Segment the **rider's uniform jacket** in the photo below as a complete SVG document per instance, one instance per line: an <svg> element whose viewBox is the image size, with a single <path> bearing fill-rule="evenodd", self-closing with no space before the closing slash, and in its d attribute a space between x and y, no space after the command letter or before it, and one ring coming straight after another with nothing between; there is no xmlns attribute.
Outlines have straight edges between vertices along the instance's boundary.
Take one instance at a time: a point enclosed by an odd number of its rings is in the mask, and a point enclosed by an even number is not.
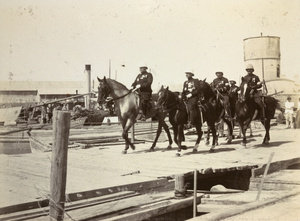
<svg viewBox="0 0 300 221"><path fill-rule="evenodd" d="M212 84L213 88L217 89L220 93L224 93L228 92L229 88L230 88L228 79L224 77L219 77L215 79L214 79Z"/></svg>
<svg viewBox="0 0 300 221"><path fill-rule="evenodd" d="M229 90L230 93L237 93L240 89L238 86L234 85L232 85Z"/></svg>
<svg viewBox="0 0 300 221"><path fill-rule="evenodd" d="M258 89L262 87L262 84L260 84L260 80L258 76L254 74L249 74L244 77L244 81L247 83L247 87L253 89Z"/></svg>
<svg viewBox="0 0 300 221"><path fill-rule="evenodd" d="M153 81L153 77L151 73L147 72L145 72L138 74L138 75L132 85L133 87L137 87L135 86L139 84L141 85L140 90L141 92L145 92L152 93L152 91L151 86Z"/></svg>
<svg viewBox="0 0 300 221"><path fill-rule="evenodd" d="M198 95L199 91L199 80L197 79L192 78L184 82L183 89L183 95L185 96L190 93L192 94L192 97L194 97Z"/></svg>

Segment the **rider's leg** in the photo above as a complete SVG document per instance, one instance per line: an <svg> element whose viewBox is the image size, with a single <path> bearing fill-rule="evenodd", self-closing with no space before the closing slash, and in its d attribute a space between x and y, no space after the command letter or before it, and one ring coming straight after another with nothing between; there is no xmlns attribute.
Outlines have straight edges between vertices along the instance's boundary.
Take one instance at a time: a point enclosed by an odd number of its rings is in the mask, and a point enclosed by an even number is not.
<svg viewBox="0 0 300 221"><path fill-rule="evenodd" d="M259 110L258 111L262 119L264 120L266 116L265 115L265 106L262 100L263 99L259 94L258 92L254 94L254 99L257 104L258 104L259 108Z"/></svg>
<svg viewBox="0 0 300 221"><path fill-rule="evenodd" d="M196 113L197 102L197 98L195 97L191 98L190 98L188 102L189 118L190 121L189 122L190 124L195 125L196 125L196 119L197 121L196 117L197 111Z"/></svg>

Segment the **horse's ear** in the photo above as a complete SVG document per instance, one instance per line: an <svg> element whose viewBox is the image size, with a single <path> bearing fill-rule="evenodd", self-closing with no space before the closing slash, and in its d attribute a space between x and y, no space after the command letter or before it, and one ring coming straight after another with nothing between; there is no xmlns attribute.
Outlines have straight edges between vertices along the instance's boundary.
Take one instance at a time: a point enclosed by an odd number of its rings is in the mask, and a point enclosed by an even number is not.
<svg viewBox="0 0 300 221"><path fill-rule="evenodd" d="M167 85L166 90L169 90L169 86L168 87Z"/></svg>
<svg viewBox="0 0 300 221"><path fill-rule="evenodd" d="M205 82L206 82L206 78L202 81Z"/></svg>
<svg viewBox="0 0 300 221"><path fill-rule="evenodd" d="M101 78L100 80L98 76L97 78L99 82L101 82Z"/></svg>

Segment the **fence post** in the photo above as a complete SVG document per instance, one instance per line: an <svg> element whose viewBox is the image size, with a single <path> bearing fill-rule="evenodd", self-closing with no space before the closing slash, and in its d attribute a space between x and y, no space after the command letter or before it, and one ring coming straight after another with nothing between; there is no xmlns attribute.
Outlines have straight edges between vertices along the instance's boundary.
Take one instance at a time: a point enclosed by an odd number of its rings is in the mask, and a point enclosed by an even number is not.
<svg viewBox="0 0 300 221"><path fill-rule="evenodd" d="M53 131L52 154L51 166L50 185L50 195L49 212L50 220L64 220L65 195L66 184L67 166L67 160L68 146L70 123L70 113L62 111L54 111L53 120Z"/></svg>
<svg viewBox="0 0 300 221"><path fill-rule="evenodd" d="M186 197L186 192L185 179L184 174L177 174L179 175L175 175L175 197L178 198L182 198Z"/></svg>

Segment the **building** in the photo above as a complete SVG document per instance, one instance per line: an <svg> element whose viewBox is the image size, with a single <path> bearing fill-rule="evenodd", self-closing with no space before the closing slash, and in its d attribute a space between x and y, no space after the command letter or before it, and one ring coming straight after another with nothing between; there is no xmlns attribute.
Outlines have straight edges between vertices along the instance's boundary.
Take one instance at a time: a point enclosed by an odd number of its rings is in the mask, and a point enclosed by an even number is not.
<svg viewBox="0 0 300 221"><path fill-rule="evenodd" d="M31 104L33 104L50 101L57 99L65 98L73 95L86 93L85 82L77 81L15 81L0 81L0 107L24 106L28 106Z"/></svg>

